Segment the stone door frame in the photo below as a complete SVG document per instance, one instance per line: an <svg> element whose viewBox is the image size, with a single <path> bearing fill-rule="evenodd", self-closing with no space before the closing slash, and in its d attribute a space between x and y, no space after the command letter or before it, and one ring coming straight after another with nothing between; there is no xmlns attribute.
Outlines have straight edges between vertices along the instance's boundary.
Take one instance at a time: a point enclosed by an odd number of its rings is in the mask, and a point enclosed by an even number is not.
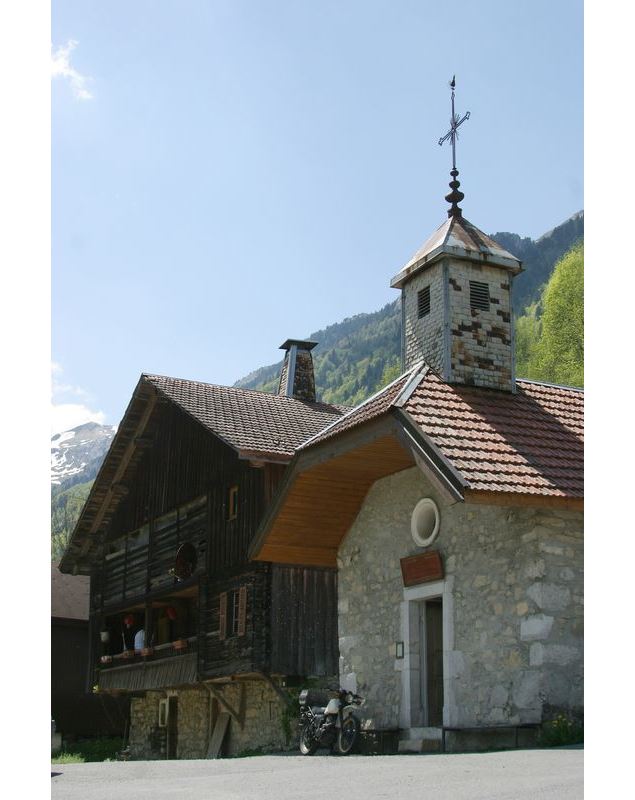
<svg viewBox="0 0 635 800"><path fill-rule="evenodd" d="M442 598L443 653L443 677L444 697L443 726L452 725L453 691L450 675L451 671L451 653L454 648L454 640L453 577L442 580L403 589L403 600L400 606L401 629L404 646L404 656L401 672L401 693L400 726L403 730L422 726L421 715L421 643L420 606L423 601L435 598Z"/></svg>

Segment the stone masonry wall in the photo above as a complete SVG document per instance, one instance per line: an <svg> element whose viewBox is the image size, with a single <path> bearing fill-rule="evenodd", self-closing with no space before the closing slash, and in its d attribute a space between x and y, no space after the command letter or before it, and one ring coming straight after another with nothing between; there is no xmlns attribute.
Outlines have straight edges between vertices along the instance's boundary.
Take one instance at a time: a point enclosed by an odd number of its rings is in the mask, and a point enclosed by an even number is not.
<svg viewBox="0 0 635 800"><path fill-rule="evenodd" d="M417 467L377 481L369 492L357 518L343 542L338 555L340 680L356 679L358 691L368 699L362 710L366 729L399 728L404 660L395 658L393 643L404 640L400 616L404 593L399 558L433 549L440 550L445 568L445 585L451 591L451 602L443 602L453 640L444 639L445 698L444 721L446 725L467 726L539 722L562 710L576 714L583 706L583 550L582 513L542 508L481 506L462 503L447 506ZM440 535L428 549L418 548L411 537L410 520L414 505L423 497L432 497L441 509Z"/></svg>
<svg viewBox="0 0 635 800"><path fill-rule="evenodd" d="M414 276L403 288L404 295L405 355L405 368L408 369L423 358L438 373L442 376L444 367L444 298L443 267L440 262ZM418 317L418 292L430 285L430 313L420 319Z"/></svg>
<svg viewBox="0 0 635 800"><path fill-rule="evenodd" d="M145 697L131 697L130 716L130 727L129 744L133 758L143 760L153 760L166 758L166 729L158 727L159 711L159 701L166 696L161 692L147 692Z"/></svg>
<svg viewBox="0 0 635 800"><path fill-rule="evenodd" d="M234 755L249 750L276 751L295 745L295 728L291 722L291 738L288 742L284 720L284 708L279 697L266 682L254 680L214 686L237 712L240 708L241 686L244 686L244 721L242 727L235 719L231 719L225 746L225 755ZM177 759L197 759L206 757L209 743L209 715L213 713L212 728L219 710L223 710L204 686L168 692L178 697L177 748ZM147 692L145 697L131 699L131 718L130 745L133 758L147 760L166 758L166 727L158 728L159 700L167 695L163 692Z"/></svg>
<svg viewBox="0 0 635 800"><path fill-rule="evenodd" d="M504 269L451 259L449 271L449 296L451 339L451 372L448 380L453 382L512 391L512 332L510 294L511 275ZM470 308L470 280L489 284L490 306L489 311Z"/></svg>

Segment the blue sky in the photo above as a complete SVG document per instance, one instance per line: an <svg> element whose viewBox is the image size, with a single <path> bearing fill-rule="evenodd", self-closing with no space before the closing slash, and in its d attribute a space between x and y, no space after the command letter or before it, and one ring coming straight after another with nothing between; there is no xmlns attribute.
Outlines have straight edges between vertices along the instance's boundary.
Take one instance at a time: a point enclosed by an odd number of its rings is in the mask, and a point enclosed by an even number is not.
<svg viewBox="0 0 635 800"><path fill-rule="evenodd" d="M582 2L504 2L306 2L262 1L54 2L52 7L52 47L56 57L52 93L52 355L54 363L54 427L60 429L90 418L117 424L142 370L229 385L256 367L278 360L278 345L359 312L373 311L398 296L388 281L445 217L450 152L436 143L449 127L449 77L457 75L457 111L472 113L461 129L457 157L466 217L490 234L504 229L535 238L583 207L583 123Z"/></svg>

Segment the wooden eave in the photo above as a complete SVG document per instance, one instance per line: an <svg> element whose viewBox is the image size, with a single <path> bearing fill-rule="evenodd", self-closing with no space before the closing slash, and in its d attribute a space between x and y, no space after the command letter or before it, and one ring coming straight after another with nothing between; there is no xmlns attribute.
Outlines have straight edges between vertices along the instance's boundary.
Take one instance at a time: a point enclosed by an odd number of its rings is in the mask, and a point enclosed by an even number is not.
<svg viewBox="0 0 635 800"><path fill-rule="evenodd" d="M141 376L120 425L100 468L59 565L60 572L67 573L90 575L90 566L93 554L100 543L120 500L128 492L124 480L139 461L144 449L153 442L151 419L159 399L156 390Z"/></svg>
<svg viewBox="0 0 635 800"><path fill-rule="evenodd" d="M376 480L411 467L415 464L414 456L399 436L399 423L389 414L298 454L294 459L286 477L255 538L249 556L254 560L315 566L335 567L338 548L357 515L368 490Z"/></svg>
<svg viewBox="0 0 635 800"><path fill-rule="evenodd" d="M117 509L120 500L126 495L135 470L146 448L153 445L158 424L155 409L158 405L171 405L201 427L207 435L215 437L236 453L239 458L251 461L285 464L292 460L290 455L241 450L205 425L195 416L157 388L142 375L134 391L121 423L98 473L72 534L59 566L61 572L88 575L103 543L111 520Z"/></svg>

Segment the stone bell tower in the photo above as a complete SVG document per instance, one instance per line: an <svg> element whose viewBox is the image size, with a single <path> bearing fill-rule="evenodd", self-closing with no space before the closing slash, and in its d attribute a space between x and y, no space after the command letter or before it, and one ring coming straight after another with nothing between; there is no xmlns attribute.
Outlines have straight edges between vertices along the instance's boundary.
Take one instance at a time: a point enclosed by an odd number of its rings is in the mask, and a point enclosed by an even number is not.
<svg viewBox="0 0 635 800"><path fill-rule="evenodd" d="M447 219L432 235L403 268L391 281L391 287L402 289L402 357L405 370L422 358L448 383L471 385L515 392L512 292L513 277L522 271L521 262L463 217L458 204L465 197L460 191L455 159L456 128L469 117L469 112L460 120L454 112L454 82L453 78L451 130L439 142L452 141L453 159L451 191L445 198L451 204Z"/></svg>

